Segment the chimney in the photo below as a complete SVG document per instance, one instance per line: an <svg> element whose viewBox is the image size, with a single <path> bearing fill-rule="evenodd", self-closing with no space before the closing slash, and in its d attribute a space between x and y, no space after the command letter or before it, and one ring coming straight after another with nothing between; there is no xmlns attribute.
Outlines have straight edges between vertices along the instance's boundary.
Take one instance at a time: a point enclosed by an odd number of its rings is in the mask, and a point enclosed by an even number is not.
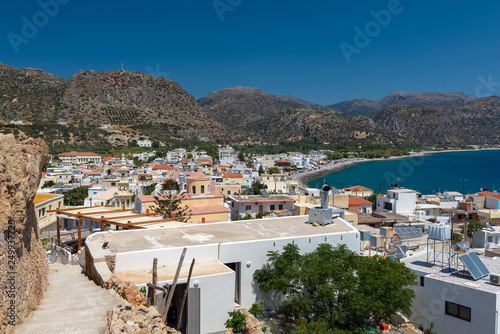
<svg viewBox="0 0 500 334"><path fill-rule="evenodd" d="M321 208L326 209L328 209L329 205L329 192L331 188L327 185L326 184L322 186L321 193Z"/></svg>

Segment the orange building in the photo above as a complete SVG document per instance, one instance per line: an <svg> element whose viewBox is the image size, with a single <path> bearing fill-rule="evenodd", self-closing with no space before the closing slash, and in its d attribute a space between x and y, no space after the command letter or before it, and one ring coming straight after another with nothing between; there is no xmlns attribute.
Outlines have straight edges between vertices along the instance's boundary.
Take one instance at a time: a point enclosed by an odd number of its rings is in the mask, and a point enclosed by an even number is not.
<svg viewBox="0 0 500 334"><path fill-rule="evenodd" d="M187 205L191 211L191 216L188 223L201 223L204 217L205 223L214 222L220 222L229 221L230 211L224 204L224 197L220 192L210 188L210 177L202 173L193 173L186 178L187 186L187 193L183 193L177 196L182 197L182 206ZM152 211L155 205L155 195L146 195L137 197L135 208L136 212L145 213L147 210Z"/></svg>

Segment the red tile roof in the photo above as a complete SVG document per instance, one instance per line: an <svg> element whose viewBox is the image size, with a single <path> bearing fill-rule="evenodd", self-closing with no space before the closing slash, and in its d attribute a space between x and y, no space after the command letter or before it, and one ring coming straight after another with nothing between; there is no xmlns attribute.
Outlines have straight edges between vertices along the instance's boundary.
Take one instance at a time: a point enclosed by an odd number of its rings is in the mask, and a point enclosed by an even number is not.
<svg viewBox="0 0 500 334"><path fill-rule="evenodd" d="M210 162L210 159L197 159L198 162Z"/></svg>
<svg viewBox="0 0 500 334"><path fill-rule="evenodd" d="M183 163L184 162L189 162L189 160L185 159L180 160L179 162Z"/></svg>
<svg viewBox="0 0 500 334"><path fill-rule="evenodd" d="M358 186L355 186L344 188L344 190L353 191L369 192L370 191L372 192L373 190L369 188L360 185L356 185Z"/></svg>
<svg viewBox="0 0 500 334"><path fill-rule="evenodd" d="M98 156L98 154L90 152L82 152L72 151L70 152L65 152L58 155L61 156L94 156Z"/></svg>
<svg viewBox="0 0 500 334"><path fill-rule="evenodd" d="M476 194L483 196L489 196L496 199L500 199L500 194L498 194L488 191L482 191L484 192L479 192Z"/></svg>
<svg viewBox="0 0 500 334"><path fill-rule="evenodd" d="M372 205L373 203L361 197L350 197L349 200L349 204L350 208L352 206L369 205Z"/></svg>
<svg viewBox="0 0 500 334"><path fill-rule="evenodd" d="M106 158L102 158L101 161L104 162L109 161L116 158L112 157L104 157Z"/></svg>
<svg viewBox="0 0 500 334"><path fill-rule="evenodd" d="M222 177L227 178L243 178L243 174L239 174L241 173L237 174L222 174Z"/></svg>
<svg viewBox="0 0 500 334"><path fill-rule="evenodd" d="M91 169L90 169L83 167L79 167L78 170L85 174L102 174L101 172Z"/></svg>
<svg viewBox="0 0 500 334"><path fill-rule="evenodd" d="M286 163L291 164L291 162L286 160L280 160L275 163Z"/></svg>
<svg viewBox="0 0 500 334"><path fill-rule="evenodd" d="M153 170L158 169L173 169L175 168L170 165L166 164L157 164L153 166Z"/></svg>

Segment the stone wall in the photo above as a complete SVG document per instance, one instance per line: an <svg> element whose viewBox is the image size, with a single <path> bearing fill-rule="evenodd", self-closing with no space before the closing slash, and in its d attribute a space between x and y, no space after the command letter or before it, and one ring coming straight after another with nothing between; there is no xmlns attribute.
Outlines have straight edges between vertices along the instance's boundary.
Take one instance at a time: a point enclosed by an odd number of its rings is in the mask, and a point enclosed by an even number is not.
<svg viewBox="0 0 500 334"><path fill-rule="evenodd" d="M40 139L28 139L22 142L16 141L12 135L0 135L0 333L12 333L14 325L19 323L38 303L47 285L47 279L48 263L39 237L39 233L33 200L40 181L41 170L47 159L48 149L44 142Z"/></svg>

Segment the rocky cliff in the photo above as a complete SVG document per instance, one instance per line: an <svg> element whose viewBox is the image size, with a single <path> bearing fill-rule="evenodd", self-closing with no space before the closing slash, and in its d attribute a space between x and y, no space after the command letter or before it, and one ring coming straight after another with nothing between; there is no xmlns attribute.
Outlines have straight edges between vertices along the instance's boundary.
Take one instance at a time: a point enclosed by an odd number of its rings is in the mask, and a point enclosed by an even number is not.
<svg viewBox="0 0 500 334"><path fill-rule="evenodd" d="M22 142L16 141L12 135L0 135L0 298L0 333L11 333L14 325L20 322L23 317L37 304L47 284L47 276L48 264L39 238L37 220L33 202L40 180L42 168L46 161L48 153L48 148L42 140L28 139Z"/></svg>

